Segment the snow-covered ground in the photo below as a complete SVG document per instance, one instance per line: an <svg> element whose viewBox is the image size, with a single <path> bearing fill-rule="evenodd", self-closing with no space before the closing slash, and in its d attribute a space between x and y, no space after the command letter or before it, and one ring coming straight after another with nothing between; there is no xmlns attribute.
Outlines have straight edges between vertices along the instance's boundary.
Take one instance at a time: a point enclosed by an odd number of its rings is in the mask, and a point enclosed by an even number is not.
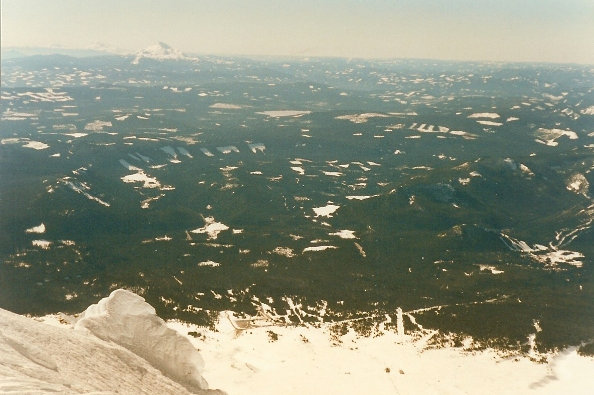
<svg viewBox="0 0 594 395"><path fill-rule="evenodd" d="M544 356L534 352L527 356L504 356L492 350L470 351L471 338L464 342L466 348L428 348L428 341L435 332L422 329L420 337L405 331L403 315L413 316L398 309L395 328L389 315L369 336L359 335L351 329L345 333L337 330L336 323L321 323L317 325L287 325L264 306L262 314L249 320L237 319L232 312L221 312L214 330L179 322L163 322L144 299L128 291L116 290L108 297L91 306L77 318L61 314L36 319L28 318L0 309L0 393L146 393L155 394L222 393L205 388L220 388L230 394L361 394L411 394L426 393L469 394L473 393L492 394L588 394L594 386L594 358L580 356L572 349ZM291 303L291 310L298 315L301 306Z"/></svg>
<svg viewBox="0 0 594 395"><path fill-rule="evenodd" d="M234 104L226 103L215 103L209 106L210 108L219 109L240 109L243 107L242 106Z"/></svg>
<svg viewBox="0 0 594 395"><path fill-rule="evenodd" d="M284 117L300 117L311 113L311 111L307 110L272 110L270 111L256 112L256 114L260 114L275 118Z"/></svg>
<svg viewBox="0 0 594 395"><path fill-rule="evenodd" d="M339 116L335 117L335 119L346 120L350 121L356 124L365 123L371 118L383 118L388 117L388 115L379 113L364 113L360 114L352 114Z"/></svg>
<svg viewBox="0 0 594 395"><path fill-rule="evenodd" d="M22 146L25 148L31 148L37 150L43 150L49 148L50 146L44 143L35 141L29 141L24 145Z"/></svg>
<svg viewBox="0 0 594 395"><path fill-rule="evenodd" d="M323 217L331 217L334 212L340 208L340 206L336 205L330 203L330 204L327 205L322 207L317 207L313 208L314 213L315 211L316 217L322 216Z"/></svg>
<svg viewBox="0 0 594 395"><path fill-rule="evenodd" d="M560 393L587 394L594 384L594 379L589 373L594 367L594 359L579 356L573 349L549 356L548 363L537 363L527 357L504 357L491 350L477 352L465 351L459 348L444 348L430 349L426 347L426 338L415 339L404 333L402 328L394 330L380 329L376 336L359 336L352 330L342 336L333 331L331 324L323 324L319 327L268 326L238 330L227 317L234 317L226 312L220 315L216 331L197 331L203 337L192 341L200 349L206 363L204 376L213 387L221 388L231 394L472 394L556 394ZM172 327L186 333L196 329L181 323L168 323Z"/></svg>
<svg viewBox="0 0 594 395"><path fill-rule="evenodd" d="M556 128L548 129L543 128L539 128L537 131L539 138L535 139L536 142L550 146L556 146L560 143L556 140L560 138L560 137L565 136L572 140L578 139L578 135L573 131L568 129L566 130Z"/></svg>
<svg viewBox="0 0 594 395"><path fill-rule="evenodd" d="M168 327L155 313L154 309L140 297L128 291L117 290L97 304L89 307L77 321L61 326L55 321L50 325L0 309L0 393L99 393L147 393L162 394L221 393L207 390L208 385L201 376L203 362L199 353L186 338Z"/></svg>
<svg viewBox="0 0 594 395"><path fill-rule="evenodd" d="M220 233L229 229L229 227L221 222L217 222L213 217L204 217L205 226L200 228L195 229L191 231L192 233L203 234L207 234L209 240L216 240L219 234Z"/></svg>

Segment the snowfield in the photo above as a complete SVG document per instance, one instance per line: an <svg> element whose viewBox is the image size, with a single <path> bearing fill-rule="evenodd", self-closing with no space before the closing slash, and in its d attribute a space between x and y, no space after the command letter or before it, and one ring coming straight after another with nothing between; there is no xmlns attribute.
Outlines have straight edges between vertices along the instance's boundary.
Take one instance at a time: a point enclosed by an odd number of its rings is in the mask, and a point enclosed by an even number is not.
<svg viewBox="0 0 594 395"><path fill-rule="evenodd" d="M477 120L476 122L483 125L490 126L502 126L503 124L504 123L498 122L489 121L483 120Z"/></svg>
<svg viewBox="0 0 594 395"><path fill-rule="evenodd" d="M216 240L219 234L220 233L229 229L228 226L215 220L213 216L204 218L205 223L204 227L191 230L191 233L202 234L207 234L209 240Z"/></svg>
<svg viewBox="0 0 594 395"><path fill-rule="evenodd" d="M53 326L0 309L0 393L86 393L90 392L113 393L153 393L158 394L223 393L219 391L209 391L201 373L203 364L199 353L186 338L166 326L165 322L156 315L154 309L140 297L128 291L116 290L108 297L89 307L82 317L74 326Z"/></svg>
<svg viewBox="0 0 594 395"><path fill-rule="evenodd" d="M471 393L498 394L502 393L553 394L563 393L586 394L594 385L594 378L590 373L594 367L594 358L579 356L574 349L543 355L533 352L531 356L504 356L492 350L470 351L472 339L465 339L463 348L428 348L431 331L415 337L405 330L404 315L415 325L414 312L395 311L396 328L386 329L392 320L388 315L372 336L362 336L351 330L337 336L333 323L303 326L286 325L268 313L253 320L240 320L231 312L221 312L213 330L175 321L165 323L142 297L120 288L90 307L78 319L64 315L32 319L0 309L0 393L80 393L223 394L227 392L208 389L207 379L212 387L219 387L231 394L362 394ZM293 312L298 315L301 306L290 303ZM490 266L483 269L495 272Z"/></svg>
<svg viewBox="0 0 594 395"><path fill-rule="evenodd" d="M383 118L388 117L388 115L379 113L364 113L360 114L356 114L344 115L335 117L335 119L343 120L347 120L353 123L357 124L366 123L369 119L374 118Z"/></svg>
<svg viewBox="0 0 594 395"><path fill-rule="evenodd" d="M37 150L43 150L49 148L50 146L44 143L35 141L28 141L27 143L22 146L25 148L31 148Z"/></svg>
<svg viewBox="0 0 594 395"><path fill-rule="evenodd" d="M225 103L215 103L209 106L210 108L219 109L241 109L242 107L243 106L233 104Z"/></svg>
<svg viewBox="0 0 594 395"><path fill-rule="evenodd" d="M256 114L266 115L267 116L275 118L284 117L300 117L311 113L311 111L305 110L279 110L275 111L270 111L256 112Z"/></svg>
<svg viewBox="0 0 594 395"><path fill-rule="evenodd" d="M321 207L317 207L313 208L314 213L315 211L316 217L331 217L334 212L340 208L340 206L332 204L328 204L328 205Z"/></svg>
<svg viewBox="0 0 594 395"><path fill-rule="evenodd" d="M197 390L207 389L208 385L201 375L204 365L204 361L198 352L187 339L166 326L165 322L157 316L154 308L145 302L143 298L133 293L121 289L112 292L110 296L101 300L96 304L89 306L76 323L73 329L87 332L105 341L117 344L131 351L159 369L163 374L192 391Z"/></svg>
<svg viewBox="0 0 594 395"><path fill-rule="evenodd" d="M484 118L495 119L500 118L500 115L496 113L474 113L470 115L469 114L468 118Z"/></svg>
<svg viewBox="0 0 594 395"><path fill-rule="evenodd" d="M550 129L542 128L537 129L537 133L540 138L535 139L536 142L550 146L558 146L559 142L557 141L560 137L565 136L572 140L578 139L578 135L573 131L568 129L566 130L555 128Z"/></svg>
<svg viewBox="0 0 594 395"><path fill-rule="evenodd" d="M36 226L26 229L25 233L34 233L41 234L45 233L46 229L46 227L44 223L39 224L41 225Z"/></svg>

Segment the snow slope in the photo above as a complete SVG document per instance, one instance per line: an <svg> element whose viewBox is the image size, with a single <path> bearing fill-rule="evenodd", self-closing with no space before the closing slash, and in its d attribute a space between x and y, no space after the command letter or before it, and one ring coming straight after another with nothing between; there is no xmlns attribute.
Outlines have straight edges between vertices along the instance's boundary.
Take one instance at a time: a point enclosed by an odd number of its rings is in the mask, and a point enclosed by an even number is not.
<svg viewBox="0 0 594 395"><path fill-rule="evenodd" d="M221 393L223 392L206 390L206 382L201 378L202 358L188 340L167 327L163 321L154 314L154 309L140 297L127 291L117 290L97 304L89 307L81 320L76 323L77 330L67 327L56 327L0 309L0 393L79 393L84 392L181 394L194 393Z"/></svg>
<svg viewBox="0 0 594 395"><path fill-rule="evenodd" d="M431 337L437 332L420 328L420 332L408 331L402 318L405 314L418 326L409 313L397 311L396 328L387 328L392 321L389 316L369 335L360 335L350 329L345 333L334 328L341 323L321 323L317 325L286 325L276 316L262 315L258 325L243 327L232 312L221 312L215 330L178 322L165 322L155 315L155 310L139 296L125 290L116 290L108 297L89 307L78 320L65 316L43 317L50 325L0 309L0 393L140 393L153 394L224 393L206 389L205 377L216 387L222 387L231 394L426 394L518 394L590 394L594 384L594 358L579 356L574 349L548 354L539 354L533 349L529 355L502 355L492 350L472 351L472 339L465 339L465 349L452 347L428 348Z"/></svg>
<svg viewBox="0 0 594 395"><path fill-rule="evenodd" d="M143 358L156 367L167 376L194 391L208 388L208 385L201 375L204 365L203 359L188 339L169 328L161 318L157 316L154 308L145 302L143 298L131 292L120 289L112 292L110 296L101 300L96 304L89 306L74 326L75 330L85 330L103 340L112 342L124 347Z"/></svg>
<svg viewBox="0 0 594 395"><path fill-rule="evenodd" d="M470 338L467 349L451 347L431 348L427 346L433 332L428 330L420 337L408 333L402 319L398 319L397 328L387 329L388 320L370 335L359 335L351 329L344 335L339 335L330 322L317 326L270 325L239 330L229 321L235 316L230 312L221 312L215 332L177 322L169 322L170 327L178 329L181 333L196 332L200 335L191 339L206 360L204 375L214 387L224 388L230 395L253 394L263 395L340 394L490 394L494 395L507 394L590 394L594 384L594 358L579 356L573 348L554 354L534 354L534 359L547 361L540 363L525 356L500 354L493 350L471 351Z"/></svg>

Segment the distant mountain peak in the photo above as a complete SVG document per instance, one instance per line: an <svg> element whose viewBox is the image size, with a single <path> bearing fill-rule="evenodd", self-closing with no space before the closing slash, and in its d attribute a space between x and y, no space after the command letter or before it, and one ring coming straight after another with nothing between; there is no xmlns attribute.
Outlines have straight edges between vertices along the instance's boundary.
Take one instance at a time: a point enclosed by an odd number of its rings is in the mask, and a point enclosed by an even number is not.
<svg viewBox="0 0 594 395"><path fill-rule="evenodd" d="M173 48L167 44L160 41L150 46L149 46L142 50L137 52L133 61L132 60L132 64L139 64L140 60L144 58L163 61L164 60L196 60L198 59L187 56L177 49Z"/></svg>
<svg viewBox="0 0 594 395"><path fill-rule="evenodd" d="M160 47L164 49L173 49L169 45L163 42L159 41L158 40L157 44L156 44L152 46L156 46Z"/></svg>

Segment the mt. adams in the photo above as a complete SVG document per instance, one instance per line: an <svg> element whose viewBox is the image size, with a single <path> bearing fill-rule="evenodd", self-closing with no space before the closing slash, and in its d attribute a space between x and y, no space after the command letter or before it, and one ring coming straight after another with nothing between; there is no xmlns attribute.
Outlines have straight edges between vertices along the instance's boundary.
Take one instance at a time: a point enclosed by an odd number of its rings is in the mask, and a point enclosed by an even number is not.
<svg viewBox="0 0 594 395"><path fill-rule="evenodd" d="M173 48L167 44L162 42L159 42L136 53L132 64L139 64L141 59L150 59L162 61L165 60L184 60L193 61L198 59L196 58L190 57L184 54L177 49Z"/></svg>

